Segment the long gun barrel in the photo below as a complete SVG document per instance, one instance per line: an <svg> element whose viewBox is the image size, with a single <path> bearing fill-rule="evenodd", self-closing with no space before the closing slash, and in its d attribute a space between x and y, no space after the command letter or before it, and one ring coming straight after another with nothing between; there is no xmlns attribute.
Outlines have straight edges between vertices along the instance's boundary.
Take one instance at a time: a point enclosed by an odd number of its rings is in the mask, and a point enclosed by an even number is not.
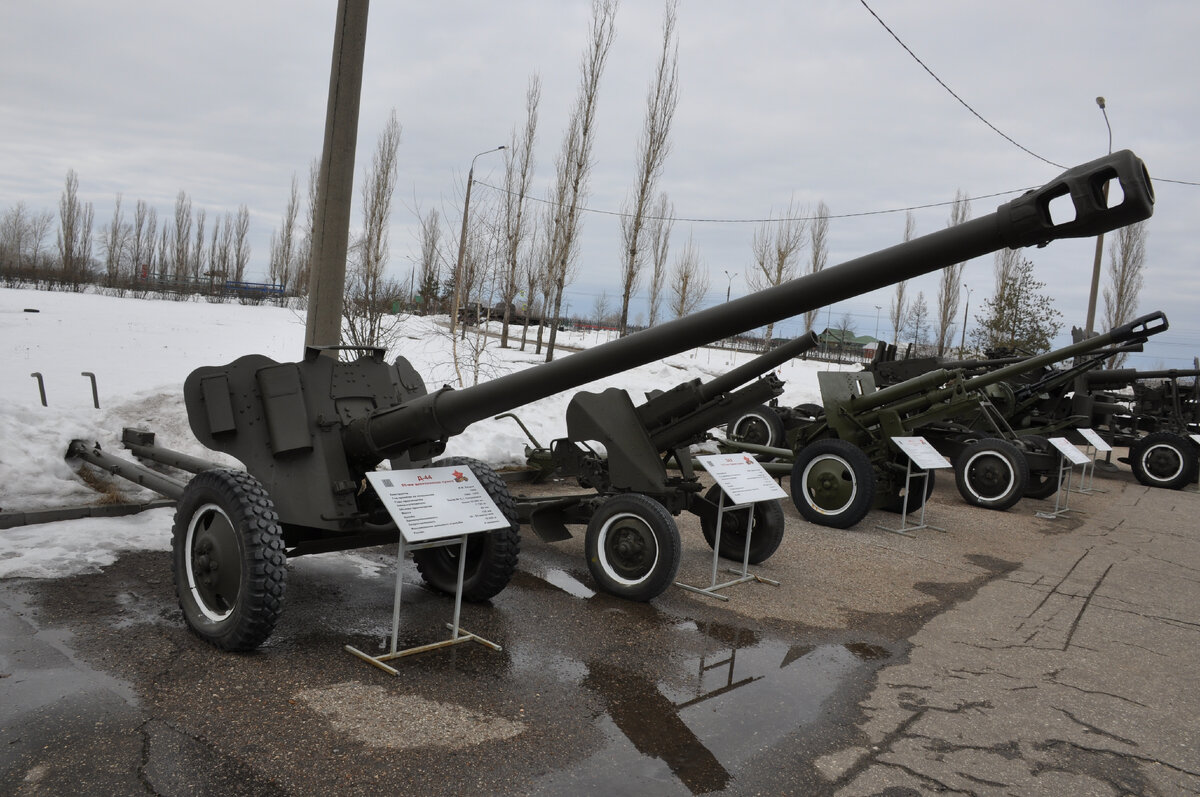
<svg viewBox="0 0 1200 797"><path fill-rule="evenodd" d="M1047 353L1026 358L1020 362L947 386L960 372L949 369L938 369L898 384L870 393L853 397L849 403L851 410L859 413L886 406L901 413L922 408L953 394L956 390L975 391L1016 376L1026 371L1096 350L1106 346L1145 338L1168 329L1167 317L1159 310L1107 332Z"/></svg>
<svg viewBox="0 0 1200 797"><path fill-rule="evenodd" d="M1173 369L1141 371L1136 369L1109 369L1090 373L1086 375L1087 384L1088 388L1107 389L1113 389L1127 386L1138 381L1157 379L1174 379L1200 376L1200 370L1192 369Z"/></svg>
<svg viewBox="0 0 1200 797"><path fill-rule="evenodd" d="M1065 171L1060 177L999 207L995 212L683 318L540 366L461 390L444 389L401 405L384 409L348 424L343 435L347 455L365 462L399 454L413 446L458 434L471 423L580 385L760 326L787 318L1001 249L1044 245L1055 239L1089 237L1151 217L1155 195L1144 163L1131 152L1124 150ZM1056 224L1051 214L1051 203L1069 196L1074 208L1074 219ZM1102 188L1112 179L1120 182L1124 200L1114 207L1108 207Z"/></svg>

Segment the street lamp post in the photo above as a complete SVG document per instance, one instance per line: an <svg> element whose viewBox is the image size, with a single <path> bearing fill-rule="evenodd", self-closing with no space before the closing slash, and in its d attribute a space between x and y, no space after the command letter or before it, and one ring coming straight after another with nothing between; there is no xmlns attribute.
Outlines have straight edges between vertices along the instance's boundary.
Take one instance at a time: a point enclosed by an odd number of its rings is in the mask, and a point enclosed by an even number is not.
<svg viewBox="0 0 1200 797"><path fill-rule="evenodd" d="M883 307L876 305L875 308L877 312L876 315L876 320L874 337L878 343L878 336L879 326L880 312Z"/></svg>
<svg viewBox="0 0 1200 797"><path fill-rule="evenodd" d="M731 294L731 286L732 280L736 275L727 270L723 271L727 277L727 290L726 303L730 302Z"/></svg>
<svg viewBox="0 0 1200 797"><path fill-rule="evenodd" d="M1101 266L1104 235L1102 231L1097 236L1085 329L1085 337L1091 337L1094 331L1094 325ZM1107 115L1105 98L1101 96L1096 98L1096 102L1102 112L1108 132L1108 153L1112 153L1112 131ZM1108 196L1109 182L1105 181L1102 188L1102 195L1106 205Z"/></svg>
<svg viewBox="0 0 1200 797"><path fill-rule="evenodd" d="M464 206L457 260L453 276L454 280L454 291L450 319L450 331L452 337L455 333L460 304L462 268L465 246L469 214L469 205L475 160L482 155L504 150L505 146L501 146L476 154L472 159L469 171L464 201Z"/></svg>
<svg viewBox="0 0 1200 797"><path fill-rule="evenodd" d="M965 354L965 336L968 319L969 305L972 289L964 282L961 287L967 291L967 296L964 308L963 325L960 340L960 359L964 358Z"/></svg>

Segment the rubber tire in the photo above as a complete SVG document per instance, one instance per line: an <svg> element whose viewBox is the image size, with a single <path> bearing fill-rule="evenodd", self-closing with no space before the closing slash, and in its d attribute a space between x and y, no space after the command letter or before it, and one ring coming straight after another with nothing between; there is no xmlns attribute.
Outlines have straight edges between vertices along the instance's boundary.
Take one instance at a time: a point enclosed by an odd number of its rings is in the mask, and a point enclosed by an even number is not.
<svg viewBox="0 0 1200 797"><path fill-rule="evenodd" d="M1038 471L1030 470L1029 479L1024 493L1025 497L1033 499L1045 499L1057 493L1059 486L1059 476L1057 468L1049 471ZM1055 452L1046 437L1038 435L1025 435L1020 438L1025 445L1027 449L1043 452Z"/></svg>
<svg viewBox="0 0 1200 797"><path fill-rule="evenodd" d="M764 405L757 405L741 413L725 427L729 437L737 441L758 445L774 447L782 447L786 446L784 425L778 413L771 407Z"/></svg>
<svg viewBox="0 0 1200 797"><path fill-rule="evenodd" d="M968 504L997 511L1007 510L1021 500L1029 484L1029 473L1028 464L1023 454L1013 445L1005 440L994 438L986 438L969 443L957 458L954 469L956 484L961 496Z"/></svg>
<svg viewBox="0 0 1200 797"><path fill-rule="evenodd" d="M245 471L216 469L201 472L191 479L177 503L173 527L172 564L178 601L188 627L200 638L226 652L254 650L270 636L281 614L286 584L286 552L275 506L261 483Z"/></svg>
<svg viewBox="0 0 1200 797"><path fill-rule="evenodd" d="M463 457L449 457L432 463L433 467L464 465L470 468L484 489L511 525L505 528L470 535L467 544L467 559L464 572L462 599L472 602L488 601L506 587L517 569L520 549L519 523L515 504L505 482L489 465L473 458ZM453 596L457 588L459 545L451 545L413 551L413 558L419 572L426 584L436 591Z"/></svg>
<svg viewBox="0 0 1200 797"><path fill-rule="evenodd" d="M1154 432L1133 442L1129 450L1129 460L1132 472L1140 483L1147 486L1169 489L1180 489L1195 480L1198 461L1195 446L1187 439L1172 432Z"/></svg>
<svg viewBox="0 0 1200 797"><path fill-rule="evenodd" d="M748 564L758 564L769 559L776 551L784 538L785 522L782 508L777 500L757 501L753 506L753 525ZM741 563L746 555L745 520L749 513L745 508L724 513L722 524L719 556ZM708 546L713 549L716 538L716 523L701 516L701 529ZM712 485L704 498L718 507L722 492L719 485Z"/></svg>
<svg viewBox="0 0 1200 797"><path fill-rule="evenodd" d="M923 507L934 491L936 483L936 470L924 470L928 474L924 481L925 489L923 493L914 494L910 500L907 509L907 513L918 511ZM888 499L881 507L885 511L899 514L906 511L904 505L904 495L897 494ZM914 477L916 471L922 470L914 467Z"/></svg>
<svg viewBox="0 0 1200 797"><path fill-rule="evenodd" d="M876 484L874 470L870 460L862 450L847 441L832 438L817 441L801 449L795 457L790 483L792 500L803 518L817 524L835 528L849 528L861 521L871 509L876 494ZM806 481L814 490L806 489Z"/></svg>
<svg viewBox="0 0 1200 797"><path fill-rule="evenodd" d="M678 529L672 515L657 501L636 492L609 496L603 500L588 522L585 538L585 552L588 566L593 578L602 591L633 601L648 601L658 596L674 582L681 561L681 545ZM616 561L613 555L623 553L616 548L624 543L635 549L624 561Z"/></svg>

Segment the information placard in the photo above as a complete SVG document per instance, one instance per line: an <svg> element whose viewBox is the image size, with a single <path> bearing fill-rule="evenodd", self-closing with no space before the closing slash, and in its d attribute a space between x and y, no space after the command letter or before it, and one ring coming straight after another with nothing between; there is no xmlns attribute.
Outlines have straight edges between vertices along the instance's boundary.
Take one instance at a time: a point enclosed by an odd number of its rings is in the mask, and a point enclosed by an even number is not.
<svg viewBox="0 0 1200 797"><path fill-rule="evenodd" d="M1077 430L1093 448L1100 452L1107 452L1112 450L1112 447L1108 444L1091 428L1079 428Z"/></svg>
<svg viewBox="0 0 1200 797"><path fill-rule="evenodd" d="M1200 434L1190 434L1189 436L1192 440L1198 444L1200 444Z"/></svg>
<svg viewBox="0 0 1200 797"><path fill-rule="evenodd" d="M1076 446L1072 444L1064 437L1049 438L1049 442L1066 457L1068 461L1075 465L1087 464L1088 458Z"/></svg>
<svg viewBox="0 0 1200 797"><path fill-rule="evenodd" d="M891 438L911 460L918 468L927 469L952 468L951 463L933 447L925 438L918 436L903 436Z"/></svg>
<svg viewBox="0 0 1200 797"><path fill-rule="evenodd" d="M369 471L366 476L408 543L422 542L506 527L509 523L470 469L462 465L395 471Z"/></svg>
<svg viewBox="0 0 1200 797"><path fill-rule="evenodd" d="M698 455L697 459L711 475L727 496L727 504L736 505L787 497L785 492L755 459L745 454Z"/></svg>

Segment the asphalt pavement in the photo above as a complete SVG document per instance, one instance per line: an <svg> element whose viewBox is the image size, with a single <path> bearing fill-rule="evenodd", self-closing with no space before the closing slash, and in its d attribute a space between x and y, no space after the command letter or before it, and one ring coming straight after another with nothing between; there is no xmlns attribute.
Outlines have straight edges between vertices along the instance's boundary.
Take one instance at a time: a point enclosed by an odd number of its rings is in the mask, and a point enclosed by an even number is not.
<svg viewBox="0 0 1200 797"><path fill-rule="evenodd" d="M0 792L7 794L591 794L1040 795L1170 795L1200 793L1196 716L1200 716L1200 555L1197 545L1200 494L1144 488L1124 471L1096 481L1106 492L1070 495L1071 512L1052 520L1034 516L1054 502L1027 500L1000 514L965 505L944 478L927 507L929 527L905 537L888 531L900 518L875 512L856 529L841 531L806 524L787 506L788 535L777 554L752 570L781 584L745 583L727 589L728 604L674 587L648 605L596 593L584 563L581 537L549 545L526 533L517 577L493 602L463 608L463 627L503 646L499 653L471 643L403 659L395 678L344 652L344 644L379 653L387 648L395 574L394 547L292 560L285 614L267 644L251 655L222 654L187 632L175 604L167 553L130 553L100 573L50 580L0 580ZM405 646L444 639L452 603L424 589L412 562L406 562L401 644ZM684 518L682 582L708 584L713 560L694 519Z"/></svg>

